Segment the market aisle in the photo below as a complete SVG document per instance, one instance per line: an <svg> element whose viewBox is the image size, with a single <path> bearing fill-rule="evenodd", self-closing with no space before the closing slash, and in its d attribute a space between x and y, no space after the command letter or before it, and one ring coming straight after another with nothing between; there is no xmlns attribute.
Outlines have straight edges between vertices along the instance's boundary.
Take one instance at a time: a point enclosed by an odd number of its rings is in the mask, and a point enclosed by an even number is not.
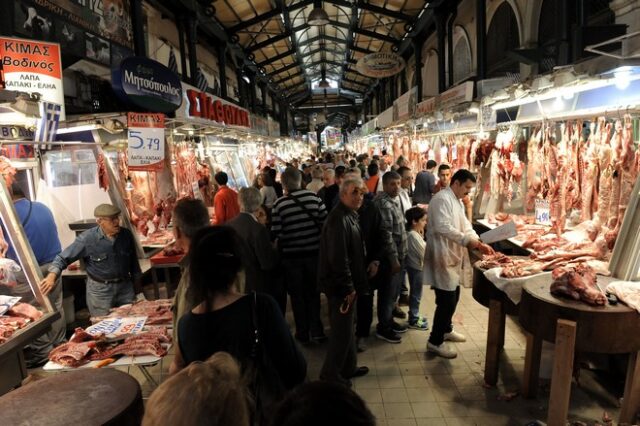
<svg viewBox="0 0 640 426"><path fill-rule="evenodd" d="M377 418L379 425L399 426L478 425L523 425L534 419L546 420L548 385L540 390L538 400L527 400L518 395L510 401L499 400L500 396L519 391L524 363L525 338L517 322L507 318L507 329L498 387L491 389L483 388L483 376L488 310L472 299L471 289L462 288L460 303L454 320L456 329L467 336L468 342L457 344L458 358L450 360L425 355L425 343L429 333L410 329L403 337L403 343L396 345L385 343L372 336L369 341L369 350L359 355L359 365L367 365L371 370L367 376L354 380L354 388L366 402ZM607 411L614 419L618 417L616 398L593 379L593 374L582 369L580 378L581 388L573 384L570 417L572 421L580 420L590 424L602 419L603 412ZM314 345L302 348L308 362L310 379L317 379L324 358L326 345ZM431 317L434 310L433 292L425 287L426 304L421 305L421 312ZM143 388L143 394L146 399L153 388L136 368L129 371L139 380ZM165 358L163 368L166 373L172 358L172 353ZM155 377L159 377L159 366L149 370ZM288 323L293 324L291 313L287 312Z"/></svg>
<svg viewBox="0 0 640 426"><path fill-rule="evenodd" d="M534 419L546 420L548 389L542 389L538 400L527 400L518 395L510 401L497 400L499 396L519 391L524 364L525 338L518 323L508 317L504 353L502 358L498 388L488 389L483 388L483 378L488 310L474 300L470 289L462 288L460 303L454 321L456 330L465 334L469 341L457 345L458 357L451 361L425 354L425 347L429 332L410 330L403 336L403 342L397 346L370 337L368 351L359 355L359 365L367 365L371 370L367 376L354 380L354 388L367 403L382 425L396 426L479 425L523 425ZM591 375L583 370L581 376L581 388L573 386L571 406L571 420L582 420L589 424L602 419L603 411L607 411L613 418L617 418L618 410L615 398L594 381ZM324 356L324 346L303 348L309 364L309 376L317 379ZM426 304L422 303L421 312L431 318L435 309L433 292L425 287Z"/></svg>

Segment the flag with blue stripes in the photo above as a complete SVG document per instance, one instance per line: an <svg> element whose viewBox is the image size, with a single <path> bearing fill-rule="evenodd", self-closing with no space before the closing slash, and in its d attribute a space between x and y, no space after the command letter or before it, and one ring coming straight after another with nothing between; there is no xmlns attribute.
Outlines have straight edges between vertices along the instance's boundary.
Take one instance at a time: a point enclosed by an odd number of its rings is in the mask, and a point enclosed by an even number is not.
<svg viewBox="0 0 640 426"><path fill-rule="evenodd" d="M168 67L172 72L177 74L178 72L178 66L176 56L173 47L171 47L170 50L169 54Z"/></svg>
<svg viewBox="0 0 640 426"><path fill-rule="evenodd" d="M51 103L42 101L40 104L40 110L41 118L38 120L34 137L34 142L52 142L55 140L59 124L61 112L61 105ZM42 150L48 148L46 143L40 146Z"/></svg>
<svg viewBox="0 0 640 426"><path fill-rule="evenodd" d="M209 85L207 80L202 71L199 67L197 70L196 81L196 85L199 90L203 92L204 92L208 89Z"/></svg>

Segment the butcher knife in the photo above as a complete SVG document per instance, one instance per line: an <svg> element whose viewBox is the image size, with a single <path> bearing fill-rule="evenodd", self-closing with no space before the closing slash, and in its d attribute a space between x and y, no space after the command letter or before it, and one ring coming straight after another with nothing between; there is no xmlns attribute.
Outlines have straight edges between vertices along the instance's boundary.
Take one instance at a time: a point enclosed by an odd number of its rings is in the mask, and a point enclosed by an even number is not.
<svg viewBox="0 0 640 426"><path fill-rule="evenodd" d="M480 235L480 239L485 243L488 244L514 237L517 235L516 225L512 220L506 223L484 233Z"/></svg>

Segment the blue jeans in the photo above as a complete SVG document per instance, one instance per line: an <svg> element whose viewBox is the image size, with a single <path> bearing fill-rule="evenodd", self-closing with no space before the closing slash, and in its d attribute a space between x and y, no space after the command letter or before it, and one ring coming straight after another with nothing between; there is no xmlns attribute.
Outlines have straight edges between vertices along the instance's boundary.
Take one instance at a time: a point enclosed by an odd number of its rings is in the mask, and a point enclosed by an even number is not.
<svg viewBox="0 0 640 426"><path fill-rule="evenodd" d="M409 321L415 320L419 318L419 310L423 289L423 271L407 267L407 269L409 280L410 293L409 302Z"/></svg>
<svg viewBox="0 0 640 426"><path fill-rule="evenodd" d="M97 282L87 276L86 291L86 299L88 308L92 317L108 315L111 308L131 303L135 300L135 295L133 285L131 281L125 281L118 283L105 284Z"/></svg>

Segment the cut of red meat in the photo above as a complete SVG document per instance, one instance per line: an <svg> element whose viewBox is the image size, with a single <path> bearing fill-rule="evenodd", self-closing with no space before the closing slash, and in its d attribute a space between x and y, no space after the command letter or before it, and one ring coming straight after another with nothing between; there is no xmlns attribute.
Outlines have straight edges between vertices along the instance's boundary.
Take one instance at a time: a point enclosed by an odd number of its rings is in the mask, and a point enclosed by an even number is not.
<svg viewBox="0 0 640 426"><path fill-rule="evenodd" d="M7 313L8 315L26 318L36 321L43 316L43 313L38 310L34 307L28 304L24 303L18 303L12 307Z"/></svg>
<svg viewBox="0 0 640 426"><path fill-rule="evenodd" d="M598 288L596 282L597 278L594 270L584 263L580 263L573 267L560 267L553 270L552 273L553 282L550 289L551 294L569 297L575 300L580 300L592 305L604 305L606 302L606 297Z"/></svg>

